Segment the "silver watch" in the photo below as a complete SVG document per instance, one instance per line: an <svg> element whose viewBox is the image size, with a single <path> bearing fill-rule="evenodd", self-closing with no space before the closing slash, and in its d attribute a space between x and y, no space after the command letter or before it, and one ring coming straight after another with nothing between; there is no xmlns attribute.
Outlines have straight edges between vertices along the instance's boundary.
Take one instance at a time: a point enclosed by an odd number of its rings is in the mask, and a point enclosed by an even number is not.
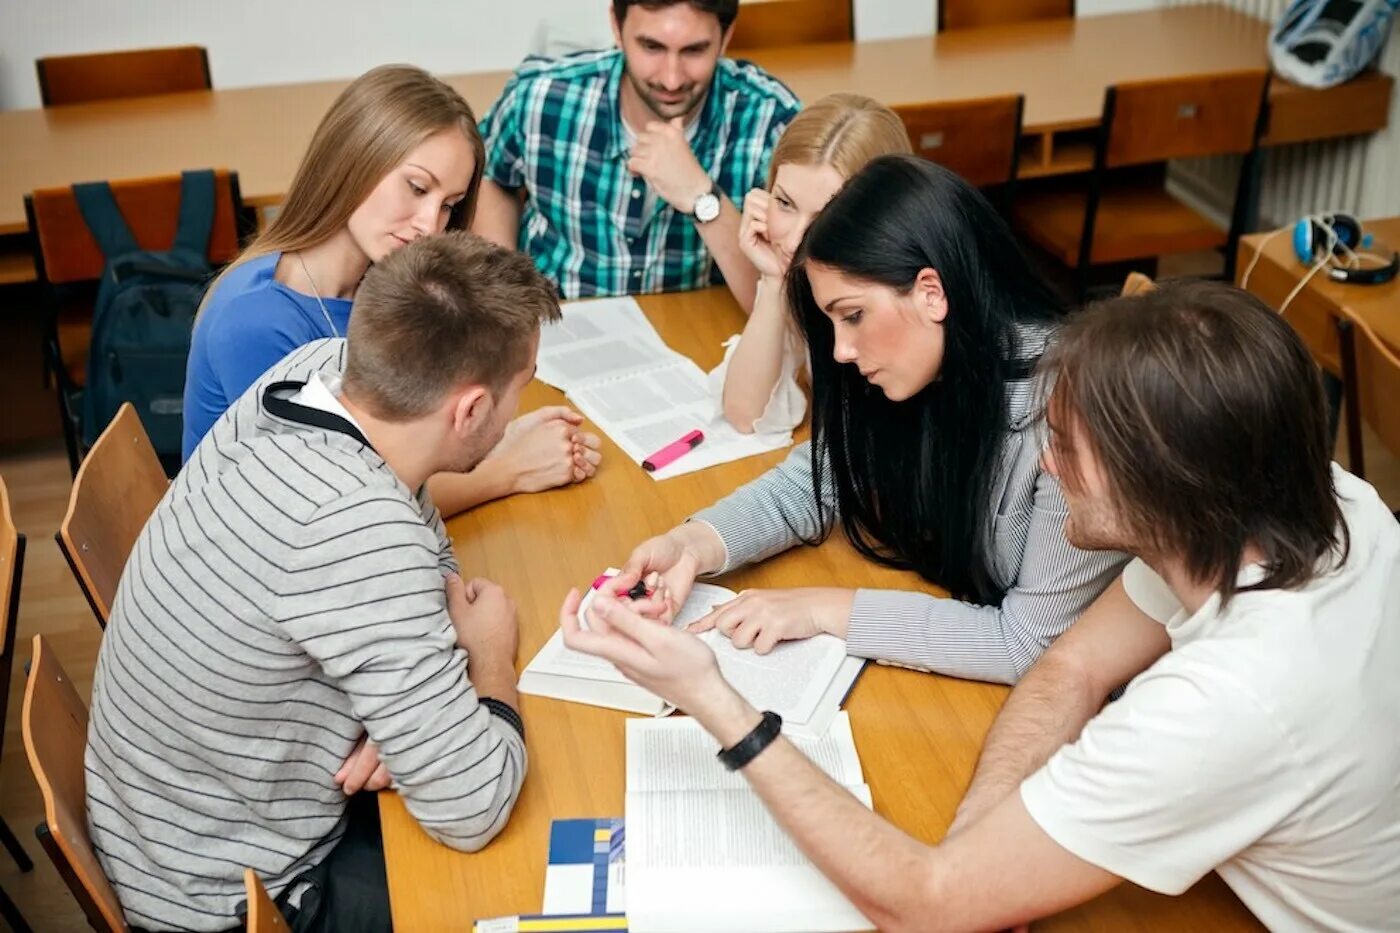
<svg viewBox="0 0 1400 933"><path fill-rule="evenodd" d="M720 199L721 191L717 182L713 182L710 190L697 198L693 206L692 215L698 224L704 224L714 220L719 216L721 209Z"/></svg>

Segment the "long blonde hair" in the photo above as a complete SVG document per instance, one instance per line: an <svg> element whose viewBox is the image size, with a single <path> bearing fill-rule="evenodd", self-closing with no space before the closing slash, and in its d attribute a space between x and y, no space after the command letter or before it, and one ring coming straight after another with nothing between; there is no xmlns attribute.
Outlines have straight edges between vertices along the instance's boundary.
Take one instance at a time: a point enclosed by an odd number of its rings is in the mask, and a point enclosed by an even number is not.
<svg viewBox="0 0 1400 933"><path fill-rule="evenodd" d="M774 149L769 168L768 186L771 190L779 166L788 163L816 166L829 165L847 180L874 159L883 155L911 154L913 150L906 130L900 118L890 109L870 98L854 93L836 93L827 96L802 109L787 127Z"/></svg>
<svg viewBox="0 0 1400 933"><path fill-rule="evenodd" d="M216 278L205 293L205 304L214 293L224 274L245 262L270 253L292 252L316 246L339 232L382 179L425 140L446 129L460 128L473 152L473 170L465 195L449 217L448 229L466 229L473 217L484 168L485 151L472 108L456 90L418 67L386 64L370 70L351 82L340 94L320 122L296 172L284 203L267 228Z"/></svg>

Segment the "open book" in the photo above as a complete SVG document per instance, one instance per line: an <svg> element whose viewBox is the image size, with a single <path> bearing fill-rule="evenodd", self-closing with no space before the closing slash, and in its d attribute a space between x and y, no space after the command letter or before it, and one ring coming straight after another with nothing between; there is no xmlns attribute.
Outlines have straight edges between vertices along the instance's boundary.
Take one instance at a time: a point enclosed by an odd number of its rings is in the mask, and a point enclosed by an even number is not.
<svg viewBox="0 0 1400 933"><path fill-rule="evenodd" d="M784 718L785 727L796 735L823 736L864 666L864 659L847 657L844 640L825 634L806 640L780 643L767 655L735 647L725 635L713 629L699 636L714 650L723 675L757 709L774 711ZM674 709L656 695L629 680L608 661L568 649L558 630L525 668L518 686L522 693L654 715L666 715ZM683 628L736 596L731 590L697 582L672 625ZM579 611L583 617L595 591L590 590Z"/></svg>
<svg viewBox="0 0 1400 933"><path fill-rule="evenodd" d="M561 320L542 328L536 375L539 379L564 391L577 408L637 463L697 428L704 432L705 440L692 451L650 475L659 480L786 446L792 435L742 435L723 419L704 372L690 359L668 348L631 297L565 303Z"/></svg>
<svg viewBox="0 0 1400 933"><path fill-rule="evenodd" d="M742 930L754 933L818 933L872 929L872 925L800 851L740 774L729 772L714 758L719 746L693 719L679 717L665 720L632 720L627 723L625 820L627 836L627 916L632 933L707 933L718 930ZM824 771L869 807L872 799L863 778L847 715L841 712L821 740L794 738L793 742Z"/></svg>

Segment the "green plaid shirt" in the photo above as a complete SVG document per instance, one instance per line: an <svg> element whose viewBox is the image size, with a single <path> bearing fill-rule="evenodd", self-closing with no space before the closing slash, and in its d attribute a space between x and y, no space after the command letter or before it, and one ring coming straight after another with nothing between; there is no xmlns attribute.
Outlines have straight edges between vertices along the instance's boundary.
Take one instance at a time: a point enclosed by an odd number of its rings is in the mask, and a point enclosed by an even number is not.
<svg viewBox="0 0 1400 933"><path fill-rule="evenodd" d="M565 298L692 289L723 281L692 220L657 198L647 198L645 182L627 171L628 150L618 106L624 59L619 49L579 53L559 59L526 58L479 126L487 147L485 176L504 188L527 190L517 243L556 284ZM801 105L783 84L751 63L720 58L691 144L700 164L737 206L751 188L764 186L773 146Z"/></svg>

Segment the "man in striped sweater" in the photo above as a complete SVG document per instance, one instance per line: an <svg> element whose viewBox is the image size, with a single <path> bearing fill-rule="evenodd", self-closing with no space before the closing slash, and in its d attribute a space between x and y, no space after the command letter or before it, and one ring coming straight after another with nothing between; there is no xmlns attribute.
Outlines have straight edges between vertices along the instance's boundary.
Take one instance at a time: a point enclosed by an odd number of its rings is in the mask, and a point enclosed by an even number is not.
<svg viewBox="0 0 1400 933"><path fill-rule="evenodd" d="M388 902L374 797L350 792L390 781L425 830L446 845L471 851L487 844L507 821L526 771L526 753L515 685L516 618L510 598L487 580L462 581L442 521L422 487L433 472L470 470L500 438L534 369L541 322L559 316L554 290L525 257L463 233L421 239L372 267L358 290L347 339L323 340L298 349L270 370L216 423L158 505L131 554L103 642L94 682L86 763L89 826L99 857L132 926L156 930L241 930L244 867L253 868L301 930L388 930Z"/></svg>

